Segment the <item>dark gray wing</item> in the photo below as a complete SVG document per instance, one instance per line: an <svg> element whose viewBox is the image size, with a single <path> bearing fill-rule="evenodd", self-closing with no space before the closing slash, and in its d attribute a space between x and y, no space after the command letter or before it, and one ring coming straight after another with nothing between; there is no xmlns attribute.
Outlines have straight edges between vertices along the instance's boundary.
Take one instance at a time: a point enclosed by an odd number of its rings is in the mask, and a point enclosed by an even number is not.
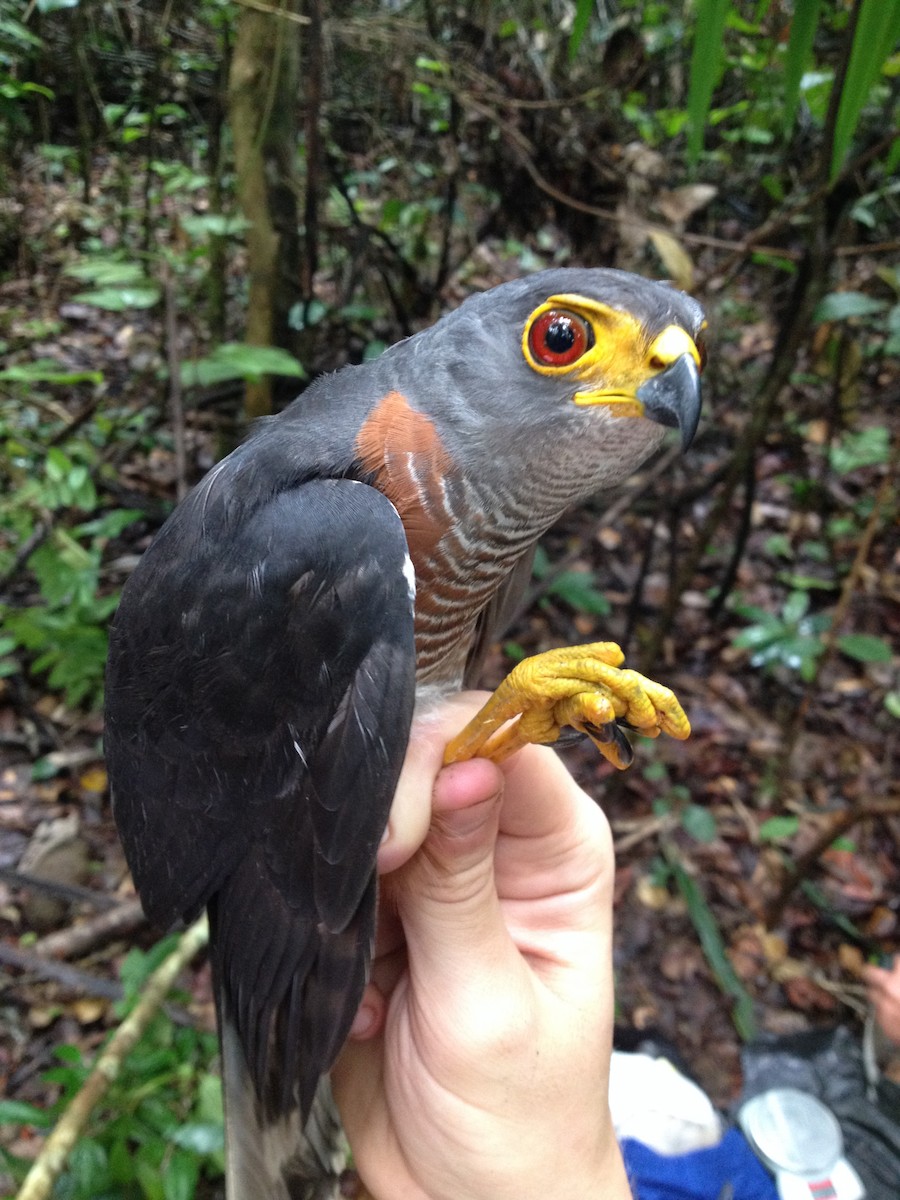
<svg viewBox="0 0 900 1200"><path fill-rule="evenodd" d="M370 486L350 480L313 480L268 496L258 473L248 496L226 466L173 514L129 581L113 625L107 680L106 748L116 820L146 913L163 927L209 906L212 956L221 1005L238 1033L258 1095L272 1118L299 1106L305 1116L320 1075L330 1067L346 1036L365 983L374 929L375 859L406 748L414 698L414 654L411 574L402 524L391 502Z"/></svg>

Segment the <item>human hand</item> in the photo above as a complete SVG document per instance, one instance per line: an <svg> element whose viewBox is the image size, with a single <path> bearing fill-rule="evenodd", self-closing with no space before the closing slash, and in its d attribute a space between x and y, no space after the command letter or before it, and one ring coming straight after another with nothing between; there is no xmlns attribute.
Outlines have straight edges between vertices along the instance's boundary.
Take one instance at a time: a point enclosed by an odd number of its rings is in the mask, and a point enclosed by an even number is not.
<svg viewBox="0 0 900 1200"><path fill-rule="evenodd" d="M900 956L896 956L889 970L871 964L863 968L863 978L867 986L869 1002L872 1006L877 1024L890 1041L900 1046Z"/></svg>
<svg viewBox="0 0 900 1200"><path fill-rule="evenodd" d="M440 768L445 744L482 702L472 695L445 705L416 726L380 858L382 881L380 927L372 976L351 1039L332 1073L333 1088L360 1176L375 1200L520 1200L527 1195L549 1200L580 1195L625 1200L630 1194L608 1112L608 1082L613 1014L611 916L614 861L608 824L599 808L576 785L551 749L529 745L500 768L482 759Z"/></svg>

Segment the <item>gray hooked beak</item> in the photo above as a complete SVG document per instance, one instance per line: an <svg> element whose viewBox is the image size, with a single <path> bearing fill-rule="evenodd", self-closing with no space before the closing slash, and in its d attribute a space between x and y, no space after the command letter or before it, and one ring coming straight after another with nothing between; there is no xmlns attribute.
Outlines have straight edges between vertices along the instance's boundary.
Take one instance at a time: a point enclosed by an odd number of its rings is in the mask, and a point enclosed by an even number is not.
<svg viewBox="0 0 900 1200"><path fill-rule="evenodd" d="M699 371L691 354L685 352L670 366L638 388L635 394L642 405L646 417L666 427L678 428L681 434L682 448L686 450L692 441L698 426L701 408L701 389Z"/></svg>

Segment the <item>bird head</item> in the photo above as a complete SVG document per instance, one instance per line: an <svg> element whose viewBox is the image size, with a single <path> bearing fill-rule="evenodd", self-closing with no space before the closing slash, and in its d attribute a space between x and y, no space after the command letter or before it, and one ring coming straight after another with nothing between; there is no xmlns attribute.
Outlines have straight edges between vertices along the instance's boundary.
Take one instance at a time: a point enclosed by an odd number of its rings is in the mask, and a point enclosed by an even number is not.
<svg viewBox="0 0 900 1200"><path fill-rule="evenodd" d="M524 469L538 475L551 464L555 474L571 480L572 501L601 487L618 483L660 445L667 427L678 428L684 447L692 440L699 420L706 320L698 302L673 288L620 271L603 269L563 269L541 272L474 296L435 326L385 354L387 368L396 353L397 386L409 388L409 377L423 381L423 403L408 389L412 403L435 418L451 452L471 463L479 445L485 449L481 468L488 471L500 448ZM408 372L409 355L418 369Z"/></svg>

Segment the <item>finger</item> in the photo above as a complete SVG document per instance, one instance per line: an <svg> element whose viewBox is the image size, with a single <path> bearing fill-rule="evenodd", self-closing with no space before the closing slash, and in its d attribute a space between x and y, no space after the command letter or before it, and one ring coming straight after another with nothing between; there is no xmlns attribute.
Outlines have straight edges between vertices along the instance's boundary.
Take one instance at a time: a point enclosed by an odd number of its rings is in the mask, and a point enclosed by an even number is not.
<svg viewBox="0 0 900 1200"><path fill-rule="evenodd" d="M494 764L478 759L449 766L440 772L434 787L434 818L420 853L404 867L398 885L397 904L406 935L411 975L446 1000L450 994L463 992L472 976L472 961L478 961L481 980L502 974L517 957L505 926L494 882L494 856L503 790L503 776Z"/></svg>
<svg viewBox="0 0 900 1200"><path fill-rule="evenodd" d="M371 983L367 985L349 1033L349 1037L354 1040L361 1041L369 1040L380 1034L383 1028L386 1014L386 1002L384 996L378 987Z"/></svg>
<svg viewBox="0 0 900 1200"><path fill-rule="evenodd" d="M890 972L874 964L867 964L862 967L861 975L866 984L870 987L876 990L884 990L890 977Z"/></svg>
<svg viewBox="0 0 900 1200"><path fill-rule="evenodd" d="M441 769L444 749L449 740L484 703L484 693L463 693L442 703L440 708L417 713L412 727L406 756L392 805L387 827L378 855L378 872L384 874L396 870L409 860L425 839L431 820L432 791L435 779Z"/></svg>
<svg viewBox="0 0 900 1200"><path fill-rule="evenodd" d="M600 900L606 905L611 893L615 868L610 827L600 807L577 785L554 751L533 745L522 750L515 760L503 765L506 782L496 862L497 882L502 898L523 900L571 893L600 886Z"/></svg>

